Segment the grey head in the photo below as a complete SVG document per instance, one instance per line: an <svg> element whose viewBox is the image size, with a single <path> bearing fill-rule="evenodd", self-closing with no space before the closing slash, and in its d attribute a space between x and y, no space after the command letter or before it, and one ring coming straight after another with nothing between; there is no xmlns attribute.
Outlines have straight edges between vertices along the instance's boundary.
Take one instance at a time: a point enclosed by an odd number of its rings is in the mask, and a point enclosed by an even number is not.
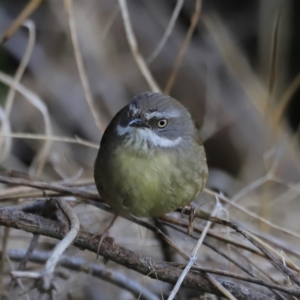
<svg viewBox="0 0 300 300"><path fill-rule="evenodd" d="M136 150L146 150L157 147L162 148L174 148L181 144L187 144L196 140L197 136L191 116L185 107L176 100L169 96L159 93L147 92L138 95L133 98L130 104L123 109L116 117L114 125L115 134L126 142L123 144Z"/></svg>

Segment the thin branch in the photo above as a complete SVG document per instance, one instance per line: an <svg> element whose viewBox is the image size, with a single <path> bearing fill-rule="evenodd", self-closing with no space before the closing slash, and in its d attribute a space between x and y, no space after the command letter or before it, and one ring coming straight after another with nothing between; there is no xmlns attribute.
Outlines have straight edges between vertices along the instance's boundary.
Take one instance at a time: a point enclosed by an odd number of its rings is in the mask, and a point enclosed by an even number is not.
<svg viewBox="0 0 300 300"><path fill-rule="evenodd" d="M192 254L187 264L175 285L168 298L168 300L173 300L179 290L182 283L184 279L197 259L198 253L198 252L209 229L212 223L208 221L203 231L194 248L192 252ZM218 201L211 215L213 216L216 214L220 207Z"/></svg>
<svg viewBox="0 0 300 300"><path fill-rule="evenodd" d="M131 23L127 6L126 0L119 0L119 4L120 6L124 24L125 29L128 42L133 56L141 72L149 86L153 92L160 92L161 90L152 75L144 59L140 53L138 47L138 46L132 27Z"/></svg>
<svg viewBox="0 0 300 300"><path fill-rule="evenodd" d="M57 203L58 205L69 220L71 229L61 241L57 244L46 263L44 272L38 273L34 272L14 271L11 272L12 276L18 278L23 277L34 278L38 278L38 279L42 278L43 282L42 291L49 291L52 289L53 285L54 270L60 258L63 253L75 239L78 233L80 225L79 221L76 215L72 210L70 206L65 201L61 199L57 199Z"/></svg>
<svg viewBox="0 0 300 300"><path fill-rule="evenodd" d="M207 236L211 237L218 240L248 251L255 254L260 256L264 256L262 253L252 246L251 246L237 242L230 238L220 234L218 234L210 230L209 230L207 234ZM182 220L168 216L162 216L164 217L159 217L159 220L163 222L166 225L173 228L176 228L169 224L174 224L174 225L186 228L190 225L186 222ZM193 231L200 233L202 233L203 229L195 225L193 227Z"/></svg>
<svg viewBox="0 0 300 300"><path fill-rule="evenodd" d="M166 43L173 30L175 24L179 14L182 8L184 1L185 0L177 0L177 2L173 12L172 16L165 32L163 36L157 46L154 50L145 61L149 64L153 62L160 52Z"/></svg>
<svg viewBox="0 0 300 300"><path fill-rule="evenodd" d="M18 92L34 106L39 110L43 117L45 124L45 132L46 136L52 136L52 130L51 123L47 107L41 99L34 93L29 90L19 83L15 87L16 91ZM34 160L30 168L30 172L33 172L39 175L43 168L48 154L51 146L51 141L45 140L43 147L39 151ZM0 81L8 86L12 86L14 81L12 77L7 75L0 71Z"/></svg>
<svg viewBox="0 0 300 300"><path fill-rule="evenodd" d="M131 251L120 246L110 238L106 238L103 242L100 251L100 255L107 259L155 279L156 277L160 280L173 284L177 281L182 271L167 263L154 261L149 257L138 255ZM11 209L0 209L0 225L11 227L38 234L49 236L58 239L63 239L66 230L65 226L57 222L33 214ZM237 298L243 300L269 300L270 297L245 287L222 279L217 280ZM213 293L217 295L222 295L219 290L214 287L205 277L199 274L195 274L190 272L183 282L182 286L204 292ZM80 230L73 244L81 249L87 249L96 253L99 240L91 239L92 234Z"/></svg>
<svg viewBox="0 0 300 300"><path fill-rule="evenodd" d="M35 249L38 243L39 237L39 235L36 235L34 234L30 242L30 244L18 267L17 270L24 270L27 263L31 255ZM12 277L10 284L9 283L9 288L13 288L18 280L19 279L13 278Z"/></svg>
<svg viewBox="0 0 300 300"><path fill-rule="evenodd" d="M26 139L41 140L45 141L45 140L62 142L71 143L77 144L89 147L95 149L99 149L99 145L82 139L77 137L75 138L68 137L54 136L26 133L19 133L1 134L0 132L0 137L8 137L20 139Z"/></svg>
<svg viewBox="0 0 300 300"><path fill-rule="evenodd" d="M288 235L295 237L299 239L300 239L300 235L296 233L285 228L279 226L271 222L264 218L260 217L254 213L253 213L247 209L235 203L234 203L228 198L223 195L219 195L219 194L213 191L206 188L205 187L204 192L210 195L215 197L216 195L219 196L219 199L228 204L239 210L248 215L258 220L262 223L266 224L272 228L273 228Z"/></svg>
<svg viewBox="0 0 300 300"><path fill-rule="evenodd" d="M299 89L300 83L300 73L297 74L297 75L290 84L281 98L280 100L279 98L279 104L277 108L276 109L274 116L274 122L278 122L283 119L283 117L287 109L291 99L297 91Z"/></svg>
<svg viewBox="0 0 300 300"><path fill-rule="evenodd" d="M191 23L187 33L183 42L180 49L179 53L177 57L169 79L164 90L165 95L170 93L176 78L182 62L184 56L186 51L187 50L191 40L193 34L198 22L200 15L202 3L202 0L196 0L195 9L191 19Z"/></svg>
<svg viewBox="0 0 300 300"><path fill-rule="evenodd" d="M42 190L49 190L64 194L65 193L73 195L73 196L85 199L91 199L97 201L101 201L99 195L91 193L74 188L63 186L56 184L47 183L43 182L36 181L23 179L19 178L12 178L0 175L0 182L3 183L17 185L21 185L30 187Z"/></svg>
<svg viewBox="0 0 300 300"><path fill-rule="evenodd" d="M76 215L71 208L65 201L61 199L57 199L58 206L60 207L63 212L67 217L70 223L70 230L60 243L55 247L50 257L47 261L45 268L45 271L48 276L47 281L45 280L44 285L45 283L45 289L49 289L54 274L54 270L59 260L59 259L65 250L69 247L76 237L78 233L80 226L79 220L78 219Z"/></svg>
<svg viewBox="0 0 300 300"><path fill-rule="evenodd" d="M4 298L4 291L5 293L3 280L4 278L4 269L6 257L7 245L9 236L10 228L8 227L4 227L4 234L2 242L2 255L0 263L0 294L1 300L3 296Z"/></svg>
<svg viewBox="0 0 300 300"><path fill-rule="evenodd" d="M16 85L20 82L28 63L31 56L32 52L35 42L35 27L34 23L30 20L26 20L23 25L25 27L28 29L29 34L27 46L24 54L16 72L14 78L12 85L11 85L5 101L4 117L2 122L2 126L0 132L0 134L10 134L10 119L10 115L14 101L16 89ZM4 144L4 149L2 149L0 157L0 163L4 161L8 155L11 149L11 138L7 138L3 140ZM2 140L0 140L0 149L2 144ZM5 128L9 129L9 130L5 130Z"/></svg>
<svg viewBox="0 0 300 300"><path fill-rule="evenodd" d="M135 282L130 280L125 276L120 273L97 264L90 263L82 258L76 257L71 257L66 255L62 255L59 261L59 265L66 268L76 271L84 272L90 275L97 277L126 289L133 293L137 297L142 289L142 297L140 298L153 299L150 297L157 297L149 291L141 287ZM191 270L200 272L204 272L236 279L252 283L276 290L281 291L294 296L300 296L300 289L283 287L279 285L270 283L256 278L243 276L239 274L233 273L227 271L216 269L201 267L197 267L193 266ZM28 259L32 262L40 264L44 264L50 255L50 252L35 250ZM20 261L24 256L26 251L21 249L8 249L7 254L12 261ZM171 266L179 268L184 268L183 264L170 263Z"/></svg>
<svg viewBox="0 0 300 300"><path fill-rule="evenodd" d="M94 102L91 92L82 58L78 41L75 22L73 7L73 0L64 0L65 8L68 18L68 23L71 36L72 43L74 50L75 57L81 81L84 91L86 99L95 122L99 129L103 133L106 127L101 120L97 112L97 109Z"/></svg>
<svg viewBox="0 0 300 300"><path fill-rule="evenodd" d="M199 218L203 219L216 223L230 227L241 234L249 241L265 254L273 263L276 266L284 273L291 278L294 282L300 286L300 280L282 263L281 262L274 254L265 247L265 243L264 243L259 239L253 235L242 228L242 226L236 223L229 221L216 217L214 217L207 213L197 211L195 214L196 217L201 217Z"/></svg>
<svg viewBox="0 0 300 300"><path fill-rule="evenodd" d="M14 21L10 26L5 32L2 37L0 41L0 45L1 44L5 42L15 34L16 32L24 22L39 6L43 0L31 0L26 6L21 13Z"/></svg>
<svg viewBox="0 0 300 300"><path fill-rule="evenodd" d="M272 38L272 42L270 60L270 67L268 79L269 79L268 86L269 97L271 97L272 93L273 93L274 85L276 81L276 62L278 47L278 40L279 26L281 14L281 11L279 11L276 16L274 24L274 29Z"/></svg>
<svg viewBox="0 0 300 300"><path fill-rule="evenodd" d="M101 33L101 41L103 42L106 38L108 33L114 22L120 11L120 6L117 4L115 8L113 10L111 14L108 19L107 23L105 24L104 28Z"/></svg>
<svg viewBox="0 0 300 300"><path fill-rule="evenodd" d="M29 246L25 254L18 267L18 270L23 270L25 267L29 258L37 246L39 238L39 235L35 235L35 233L32 238Z"/></svg>
<svg viewBox="0 0 300 300"><path fill-rule="evenodd" d="M159 299L155 294L148 290L144 287L140 286L136 281L130 279L126 276L119 272L107 268L107 266L102 266L99 264L94 263L90 263L82 258L76 257L71 257L66 255L62 255L59 260L59 265L69 269L75 271L83 272L89 275L102 279L130 292L137 298L141 295L140 299L147 300L157 300ZM43 251L34 251L30 256L29 260L35 263L44 264L49 258L51 253ZM18 249L8 250L7 254L12 260L19 261L24 257L25 251Z"/></svg>

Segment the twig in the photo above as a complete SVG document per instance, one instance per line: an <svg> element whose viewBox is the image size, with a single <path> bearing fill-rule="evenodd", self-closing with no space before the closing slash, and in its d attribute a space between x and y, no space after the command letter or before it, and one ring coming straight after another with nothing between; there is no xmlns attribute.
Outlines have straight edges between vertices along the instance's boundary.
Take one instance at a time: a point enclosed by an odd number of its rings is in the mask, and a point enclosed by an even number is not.
<svg viewBox="0 0 300 300"><path fill-rule="evenodd" d="M274 24L274 29L272 38L272 42L270 60L270 67L268 79L268 87L269 97L271 98L276 80L276 62L278 47L278 40L279 26L281 14L281 11L279 11L276 16Z"/></svg>
<svg viewBox="0 0 300 300"><path fill-rule="evenodd" d="M38 244L39 236L34 234L31 240L29 247L26 252L26 253L20 263L18 267L18 270L23 270L25 267L29 258L33 252L37 245Z"/></svg>
<svg viewBox="0 0 300 300"><path fill-rule="evenodd" d="M18 92L34 106L39 110L43 117L45 124L45 134L51 136L52 132L51 123L47 107L41 99L34 93L29 90L19 83L15 87L16 91ZM30 172L33 172L39 175L43 168L45 163L45 161L51 146L51 141L45 140L43 146L39 151L34 160L30 168ZM0 71L0 81L9 86L13 86L14 79Z"/></svg>
<svg viewBox="0 0 300 300"><path fill-rule="evenodd" d="M1 134L0 132L0 137L8 137L20 139L27 139L42 140L46 140L62 142L71 143L77 144L89 147L95 149L99 149L99 145L82 139L80 138L63 137L57 136L51 136L38 134L24 133L19 133Z"/></svg>
<svg viewBox="0 0 300 300"><path fill-rule="evenodd" d="M13 83L10 87L5 103L5 111L1 129L0 134L10 134L10 130L5 132L5 128L10 128L9 122L11 110L13 105L15 94L15 87L20 81L22 77L31 56L32 52L35 42L35 25L30 19L24 22L23 26L28 29L29 35L27 47L25 53L17 70L15 74ZM11 148L11 138L7 137L4 141L4 149L2 149L0 158L0 162L4 161L9 153ZM1 139L0 148L2 144L2 140Z"/></svg>
<svg viewBox="0 0 300 300"><path fill-rule="evenodd" d="M211 216L210 214L197 211L194 216L213 222L230 227L241 234L249 241L265 254L280 270L288 276L297 284L300 286L300 280L285 266L281 262L274 254L265 247L263 242L253 235L245 231L239 224L215 217Z"/></svg>
<svg viewBox="0 0 300 300"><path fill-rule="evenodd" d="M107 23L105 24L104 28L101 32L101 41L103 42L106 38L109 31L115 20L118 15L120 10L120 6L117 4L115 8L113 10L111 14L108 19Z"/></svg>
<svg viewBox="0 0 300 300"><path fill-rule="evenodd" d="M198 255L198 252L202 244L208 230L211 225L211 221L208 221L199 239L192 252L192 254L187 265L186 266L172 290L170 296L169 294L168 300L173 300L179 290L182 283L185 278L189 272L196 260ZM219 206L219 202L218 201L211 215L214 216L220 208ZM216 284L215 279L210 276L209 280ZM225 291L225 295L226 293L228 291Z"/></svg>
<svg viewBox="0 0 300 300"><path fill-rule="evenodd" d="M120 6L124 24L125 29L128 42L133 56L141 72L149 86L153 92L160 92L161 90L152 75L148 68L148 67L139 51L138 46L132 27L127 6L126 0L118 0Z"/></svg>
<svg viewBox="0 0 300 300"><path fill-rule="evenodd" d="M151 299L148 293L153 297L157 297L146 289L141 287L135 282L131 281L126 277L120 273L112 270L107 270L107 267L103 267L100 265L91 263L79 257L71 257L66 255L62 255L59 261L59 265L66 268L76 271L80 271L107 281L126 289L126 285L128 285L128 290L132 292L137 297L142 289L142 298ZM203 273L204 272L236 279L252 283L276 290L281 291L294 296L300 296L300 289L294 288L289 288L274 284L252 277L248 277L222 270L202 267L197 267L193 266L191 270ZM35 263L43 264L50 257L50 252L35 250L28 259ZM12 261L21 261L25 254L25 250L19 249L8 249L7 254ZM169 265L171 266L179 268L184 268L183 265L174 263ZM133 286L130 284L133 283Z"/></svg>
<svg viewBox="0 0 300 300"><path fill-rule="evenodd" d="M156 232L154 232L154 233L160 244L161 252L162 250L163 257L165 261L175 261L175 258L173 254L175 254L175 252L173 250L164 239L161 235ZM159 230L165 235L169 237L171 237L170 236L163 222L156 218L154 218L153 221L154 222L154 226Z"/></svg>
<svg viewBox="0 0 300 300"><path fill-rule="evenodd" d="M9 184L20 185L31 187L43 190L51 190L60 193L65 193L70 194L76 197L79 197L85 199L91 199L97 201L101 201L99 195L87 192L77 189L60 185L42 182L17 178L12 178L0 175L0 182L3 183Z"/></svg>
<svg viewBox="0 0 300 300"><path fill-rule="evenodd" d="M14 266L11 260L8 255L7 253L6 258L7 259L10 266L11 270L14 270ZM21 279L17 279L17 281L16 281L19 286L22 290L25 290L24 286ZM29 295L26 292L26 298L27 300L31 300Z"/></svg>
<svg viewBox="0 0 300 300"><path fill-rule="evenodd" d="M97 201L98 205L104 205L101 203L99 203L100 197L96 195L76 189L66 187L53 184L49 184L41 182L30 181L23 179L12 178L1 176L0 177L0 182L4 183L13 184L17 184L29 186L40 189L48 189L62 193L68 193L73 195L77 197L80 197L86 199L91 199ZM227 221L217 218L213 218L206 214L198 211L195 215L199 217L228 226L230 226L231 223ZM178 252L178 247L176 247L171 241L167 241L174 247ZM185 253L180 253L183 255L185 256ZM101 208L105 208L106 206L105 205Z"/></svg>
<svg viewBox="0 0 300 300"><path fill-rule="evenodd" d="M180 12L182 8L184 1L185 0L177 0L177 2L173 12L172 16L163 36L157 46L154 50L145 61L149 64L153 62L160 52L164 46L172 32L177 19Z"/></svg>
<svg viewBox="0 0 300 300"><path fill-rule="evenodd" d="M29 259L29 258L33 252L37 245L38 244L39 236L34 234L30 242L30 244L18 267L17 270L24 270L27 263ZM15 283L19 280L18 279L12 278L10 283L9 286L10 288L14 287Z"/></svg>
<svg viewBox="0 0 300 300"><path fill-rule="evenodd" d="M24 199L27 198L33 198L42 197L44 196L43 191L37 190L37 189L25 186L18 186L16 187L8 187L0 191L0 200L6 200L20 198ZM57 182L54 184L58 184L64 186L81 188L79 187L86 187L92 185L94 185L94 179L81 179L75 182ZM47 197L51 197L59 195L59 193L51 191L47 191Z"/></svg>
<svg viewBox="0 0 300 300"><path fill-rule="evenodd" d="M5 32L2 37L0 41L0 45L1 44L5 42L14 35L19 28L23 23L39 6L43 0L30 0L30 1L26 6L21 13L10 26Z"/></svg>
<svg viewBox="0 0 300 300"><path fill-rule="evenodd" d="M47 281L45 277L44 276L45 283L44 281L45 287L45 289L49 289L50 287L55 268L59 260L59 259L63 253L72 242L73 242L77 235L80 227L80 224L78 219L76 215L68 204L64 200L58 199L57 200L58 206L60 207L63 212L67 217L70 223L70 230L66 236L64 238L54 249L50 257L47 261L45 268L45 271L47 275Z"/></svg>
<svg viewBox="0 0 300 300"><path fill-rule="evenodd" d="M233 223L231 227L240 233L251 242L261 250L273 263L276 266L284 273L288 276L299 286L300 286L300 281L284 264L272 253L263 246L261 242L258 238L242 229L242 227L238 225Z"/></svg>
<svg viewBox="0 0 300 300"><path fill-rule="evenodd" d="M231 258L231 257L224 253L220 250L210 244L206 242L203 242L203 246L204 245L220 255L230 262L235 265L242 270L247 274L251 276L253 276L253 274L249 271L242 265L236 261L237 260ZM166 222L163 222L165 225L179 232L184 233L186 232L182 230L173 225ZM196 239L198 239L192 235L191 238ZM236 246L239 247L239 245ZM198 230L193 230L196 231ZM260 253L255 253L258 254ZM208 237L208 234L207 235Z"/></svg>
<svg viewBox="0 0 300 300"><path fill-rule="evenodd" d="M101 120L97 112L98 111L95 105L91 92L82 58L78 41L76 30L74 14L73 7L73 0L64 0L65 7L68 17L68 23L71 36L72 44L73 45L76 62L78 69L82 85L84 90L85 96L87 102L96 124L102 133L103 133L106 127Z"/></svg>
<svg viewBox="0 0 300 300"><path fill-rule="evenodd" d="M4 234L2 242L2 255L0 263L0 294L1 300L3 296L4 297L5 290L4 289L3 278L4 272L4 268L6 257L7 246L10 229L11 228L5 227L4 230Z"/></svg>
<svg viewBox="0 0 300 300"><path fill-rule="evenodd" d="M126 276L119 272L107 268L107 266L104 267L99 264L94 264L87 261L81 258L77 257L71 257L66 255L62 255L59 260L59 265L69 269L75 271L83 272L92 276L102 279L130 292L137 298L141 294L141 299L146 300L158 300L158 297L149 290L144 287L140 286L136 281L131 280ZM44 264L49 258L51 254L50 252L40 251L34 251L30 256L29 260L35 263ZM8 256L13 260L20 261L24 257L25 251L18 249L8 250Z"/></svg>
<svg viewBox="0 0 300 300"><path fill-rule="evenodd" d="M255 263L249 259L249 257L245 256L247 255L243 256L235 249L234 249L238 254L242 256L245 261L249 264L255 268L266 278L272 282L276 284L278 284L276 280L275 280L265 271ZM283 300L288 300L283 296L277 291L273 289L271 290L279 297Z"/></svg>
<svg viewBox="0 0 300 300"><path fill-rule="evenodd" d="M195 9L193 14L191 20L190 26L183 42L180 49L179 53L177 57L171 73L171 75L164 89L164 94L168 94L170 93L176 78L178 72L180 67L185 53L190 43L193 34L199 19L201 10L202 2L202 0L196 0Z"/></svg>
<svg viewBox="0 0 300 300"><path fill-rule="evenodd" d="M187 264L176 283L171 293L168 298L168 300L173 300L177 293L184 279L193 265L197 259L198 255L198 252L208 231L210 226L212 222L208 221L197 243L194 248L191 256L188 263ZM237 299L219 283L216 279L209 274L206 274L207 277L212 284L217 287L217 288L221 293L227 297L232 300L236 300ZM220 209L220 204L217 198L216 199L217 203L212 213L211 212L211 216L214 216Z"/></svg>
<svg viewBox="0 0 300 300"><path fill-rule="evenodd" d="M296 92L299 88L300 84L300 73L297 74L297 75L290 84L285 92L279 101L279 103L278 108L277 106L273 119L274 117L274 122L278 122L283 119L283 117L287 109L291 99Z"/></svg>
<svg viewBox="0 0 300 300"><path fill-rule="evenodd" d="M205 220L209 220L215 223L227 226L232 228L235 230L232 226L234 226L231 224L237 224L226 220L219 217L212 217L209 213L202 211L198 210L195 215L196 218L204 219ZM259 234L255 237L260 243L264 247L269 251L279 258L281 258L281 255L275 250L267 244L265 243L260 239L258 239ZM297 267L289 261L287 261L288 266L292 269L298 272L299 268ZM298 256L300 255L296 252L291 250L290 253L294 255ZM271 243L272 241L268 241L266 237L261 237ZM246 231L249 232L250 235L251 233L250 229ZM188 211L189 208L185 209ZM258 254L259 256L259 253L255 253ZM251 241L250 242L253 244Z"/></svg>
<svg viewBox="0 0 300 300"><path fill-rule="evenodd" d="M248 193L253 190L254 190L263 184L267 182L271 179L271 177L267 175L266 175L262 177L249 184L245 187L243 188L236 194L231 198L231 203L236 202Z"/></svg>
<svg viewBox="0 0 300 300"><path fill-rule="evenodd" d="M223 235L218 234L210 230L207 232L207 236L209 236L228 244L238 247L253 253L260 256L264 256L262 253L252 246L249 246L245 244L242 244L227 237ZM166 225L173 228L173 229L178 230L178 228L172 226L171 224L173 224L181 227L188 228L189 224L188 223L178 219L168 216L164 216L159 218ZM200 233L202 233L203 229L195 225L193 227L193 231Z"/></svg>
<svg viewBox="0 0 300 300"><path fill-rule="evenodd" d="M142 274L147 275L155 279L157 275L159 280L175 284L181 273L181 270L166 263L152 261L151 258L138 255L131 251L124 248L113 242L111 238L106 238L103 242L102 246L100 250L100 255L107 259L132 269ZM0 225L7 226L34 233L49 236L58 239L64 238L65 227L60 223L33 214L11 209L0 209ZM225 280L217 279L220 283L230 290L235 297L242 300L270 300L270 297L240 285ZM182 286L185 287L219 295L222 295L219 290L214 287L206 278L199 274L195 274L190 272L183 282ZM81 249L87 249L96 253L98 241L91 239L92 234L80 230L73 244ZM156 271L150 273L149 270Z"/></svg>
<svg viewBox="0 0 300 300"><path fill-rule="evenodd" d="M206 188L205 187L204 192L210 195L215 197L217 195L219 198L221 200L239 210L248 215L273 228L286 234L297 238L300 239L300 235L285 228L279 226L269 221L264 218L260 217L254 213L253 213L247 209L235 203L234 203L228 198L223 195L219 195L219 194L213 191Z"/></svg>
<svg viewBox="0 0 300 300"><path fill-rule="evenodd" d="M70 206L65 201L61 199L57 199L57 203L58 205L69 220L71 229L63 239L57 244L48 260L47 260L44 271L40 273L33 272L15 271L11 272L12 276L17 277L27 277L31 278L42 279L42 291L50 291L53 287L53 281L54 271L57 264L61 256L68 246L73 242L77 235L80 227L79 221L76 215L72 210Z"/></svg>

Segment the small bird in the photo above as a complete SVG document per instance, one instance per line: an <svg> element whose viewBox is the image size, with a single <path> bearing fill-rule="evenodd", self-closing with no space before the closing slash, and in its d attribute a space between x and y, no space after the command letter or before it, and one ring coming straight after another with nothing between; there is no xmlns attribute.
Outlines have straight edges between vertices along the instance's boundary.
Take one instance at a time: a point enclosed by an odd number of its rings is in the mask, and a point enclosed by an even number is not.
<svg viewBox="0 0 300 300"><path fill-rule="evenodd" d="M160 93L147 92L135 96L130 103L118 112L107 128L102 138L95 164L94 173L95 182L100 196L120 215L133 215L139 217L158 217L175 210L192 202L204 188L208 176L208 172L205 151L190 114L184 106L171 97Z"/></svg>

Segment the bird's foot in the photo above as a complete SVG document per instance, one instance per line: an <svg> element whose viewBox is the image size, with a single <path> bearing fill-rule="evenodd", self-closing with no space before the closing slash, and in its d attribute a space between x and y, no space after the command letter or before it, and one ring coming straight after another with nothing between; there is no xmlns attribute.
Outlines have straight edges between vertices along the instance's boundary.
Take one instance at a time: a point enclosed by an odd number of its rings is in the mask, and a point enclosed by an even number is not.
<svg viewBox="0 0 300 300"><path fill-rule="evenodd" d="M112 220L108 226L102 234L97 247L97 254L96 258L98 258L101 247L102 244L105 238L108 237L110 230L114 224L118 216L118 214L115 214ZM96 237L100 235L98 232L97 234L96 234L92 236L92 240Z"/></svg>
<svg viewBox="0 0 300 300"><path fill-rule="evenodd" d="M196 207L192 204L187 204L189 205L185 205L182 209L181 212L182 218L183 216L183 215L186 211L190 214L188 214L189 218L188 233L188 235L192 235L193 231L193 228L195 220L195 215Z"/></svg>

